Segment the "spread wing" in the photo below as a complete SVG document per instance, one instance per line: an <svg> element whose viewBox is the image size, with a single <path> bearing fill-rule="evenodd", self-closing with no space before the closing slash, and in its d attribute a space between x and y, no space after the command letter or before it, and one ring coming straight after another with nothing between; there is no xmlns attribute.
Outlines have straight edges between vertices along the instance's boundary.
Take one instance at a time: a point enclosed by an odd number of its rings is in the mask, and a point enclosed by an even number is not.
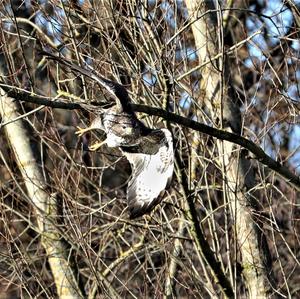
<svg viewBox="0 0 300 299"><path fill-rule="evenodd" d="M47 52L43 51L39 52L48 59L54 60L70 68L74 73L74 71L86 76L96 81L108 91L116 100L117 105L121 106L125 112L132 112L131 108L129 104L130 100L128 93L125 87L118 83L107 79L101 76L94 73L92 68L88 69L83 68L69 61L64 58L56 56Z"/></svg>
<svg viewBox="0 0 300 299"><path fill-rule="evenodd" d="M135 218L151 211L161 200L164 191L170 182L172 176L174 165L174 160L173 145L171 137L163 144L161 144L159 149L156 154L136 153L123 152L131 164L132 170L132 175L127 188L127 198L130 216L130 218ZM163 130L168 132L172 136L168 130Z"/></svg>

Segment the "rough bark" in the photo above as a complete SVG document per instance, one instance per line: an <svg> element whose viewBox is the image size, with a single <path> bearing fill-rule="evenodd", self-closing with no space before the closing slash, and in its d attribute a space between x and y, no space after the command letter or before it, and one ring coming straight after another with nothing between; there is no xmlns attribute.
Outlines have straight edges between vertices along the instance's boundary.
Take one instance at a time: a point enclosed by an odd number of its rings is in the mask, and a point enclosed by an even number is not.
<svg viewBox="0 0 300 299"><path fill-rule="evenodd" d="M267 298L271 291L271 286L269 282L271 276L267 275L265 270L271 268L268 248L262 227L258 227L253 218L251 213L251 209L260 210L255 198L255 193L250 190L255 186L254 173L251 164L246 158L246 151L238 151L233 145L226 142L218 142L218 147L220 158L220 163L223 169L224 191L227 201L230 206L232 215L235 221L235 236L238 243L237 250L241 252L243 273L249 294L249 298ZM227 83L229 78L229 72L222 68L226 64L221 60L213 62L202 69L201 91L205 96L205 103L209 108L213 122L220 121L221 127L229 131L239 134L241 131L240 111L230 96ZM218 27L217 16L211 1L204 1L200 0L196 1L186 0L186 4L189 14L194 38L200 64L215 56L218 52L216 28ZM235 250L234 246L230 249Z"/></svg>

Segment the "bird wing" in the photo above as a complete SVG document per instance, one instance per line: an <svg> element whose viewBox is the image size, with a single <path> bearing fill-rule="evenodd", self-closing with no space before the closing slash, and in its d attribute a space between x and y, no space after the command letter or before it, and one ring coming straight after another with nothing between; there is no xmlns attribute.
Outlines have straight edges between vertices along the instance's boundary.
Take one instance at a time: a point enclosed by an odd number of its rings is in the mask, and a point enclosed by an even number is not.
<svg viewBox="0 0 300 299"><path fill-rule="evenodd" d="M162 198L162 194L170 182L172 176L174 165L174 156L172 139L169 138L167 143L161 145L156 154L134 153L123 152L132 166L132 176L128 184L127 191L127 198L130 216L131 219L142 215L149 212L159 203Z"/></svg>
<svg viewBox="0 0 300 299"><path fill-rule="evenodd" d="M73 71L78 72L96 81L108 91L111 95L115 97L117 105L123 108L124 112L131 112L131 108L129 104L130 100L127 90L124 86L116 82L112 81L94 73L94 70L90 67L90 69L86 69L79 66L75 64L64 58L56 56L50 53L43 51L39 53L46 57L45 58L57 61L62 64L68 67Z"/></svg>

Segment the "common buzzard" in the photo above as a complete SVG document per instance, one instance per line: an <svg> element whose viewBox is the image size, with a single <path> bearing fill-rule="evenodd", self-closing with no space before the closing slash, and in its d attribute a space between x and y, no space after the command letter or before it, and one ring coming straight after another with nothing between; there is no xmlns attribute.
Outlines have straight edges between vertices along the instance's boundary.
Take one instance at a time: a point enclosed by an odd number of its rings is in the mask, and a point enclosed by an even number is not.
<svg viewBox="0 0 300 299"><path fill-rule="evenodd" d="M174 158L172 134L168 129L152 129L145 126L137 117L130 105L130 99L127 91L124 86L94 73L93 70L84 69L66 60L48 53L42 53L48 58L56 61L68 67L73 71L78 72L96 81L110 93L114 97L116 104L110 108L106 109L102 109L97 112L97 116L88 128L80 128L76 133L80 136L88 131L95 129L103 130L106 134L106 139L102 142L98 142L89 147L93 152L106 142L108 147L117 147L120 149L131 164L132 172L131 176L127 189L127 199L129 210L130 218L135 218L151 211L161 201L163 192L168 186L172 177L174 165Z"/></svg>

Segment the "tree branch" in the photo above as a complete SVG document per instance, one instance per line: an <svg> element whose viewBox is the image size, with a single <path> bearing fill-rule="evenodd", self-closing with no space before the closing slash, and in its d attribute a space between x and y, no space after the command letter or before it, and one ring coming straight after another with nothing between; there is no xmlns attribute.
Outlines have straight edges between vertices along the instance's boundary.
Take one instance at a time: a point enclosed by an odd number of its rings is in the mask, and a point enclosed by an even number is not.
<svg viewBox="0 0 300 299"><path fill-rule="evenodd" d="M292 184L300 192L300 177L292 173L287 167L283 166L280 162L276 161L269 156L258 146L253 142L239 135L222 130L214 128L209 126L192 120L170 112L157 108L150 107L145 105L132 104L133 110L139 112L143 112L152 115L158 116L163 118L171 122L176 123L195 130L200 132L211 136L221 140L225 140L241 146L246 149L253 154L257 160L271 169L277 173L281 176L288 182Z"/></svg>
<svg viewBox="0 0 300 299"><path fill-rule="evenodd" d="M241 146L253 154L258 161L273 170L299 191L300 191L300 177L292 173L287 167L283 166L280 162L276 161L269 156L258 146L253 142L239 135L215 128L209 126L161 109L139 104L131 104L134 111L161 117L166 120L192 129L211 136L221 140L225 140ZM80 109L84 110L93 105L91 104L86 104L79 102L70 103L65 101L53 101L54 98L42 96L36 94L12 87L0 81L0 87L4 89L10 97L12 97L19 101L23 101L43 105L54 108L66 109L69 110Z"/></svg>

